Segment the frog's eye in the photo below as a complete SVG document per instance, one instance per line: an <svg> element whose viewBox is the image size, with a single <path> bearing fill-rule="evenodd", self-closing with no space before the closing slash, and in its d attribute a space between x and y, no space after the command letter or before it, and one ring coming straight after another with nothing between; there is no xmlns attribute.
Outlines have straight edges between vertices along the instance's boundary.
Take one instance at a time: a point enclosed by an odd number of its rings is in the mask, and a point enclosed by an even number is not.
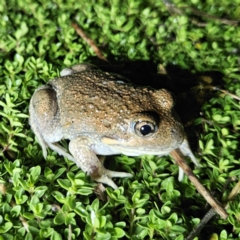
<svg viewBox="0 0 240 240"><path fill-rule="evenodd" d="M156 125L153 124L153 123L145 121L141 121L143 122L138 122L136 123L134 128L137 135L143 137L152 135L156 130Z"/></svg>

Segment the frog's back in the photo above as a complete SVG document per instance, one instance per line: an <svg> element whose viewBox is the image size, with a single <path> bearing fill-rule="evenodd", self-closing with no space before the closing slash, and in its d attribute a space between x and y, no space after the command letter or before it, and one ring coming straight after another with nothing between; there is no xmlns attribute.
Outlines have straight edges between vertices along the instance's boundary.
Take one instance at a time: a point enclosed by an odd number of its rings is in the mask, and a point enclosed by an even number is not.
<svg viewBox="0 0 240 240"><path fill-rule="evenodd" d="M61 119L61 123L66 137L81 133L102 133L100 134L110 133L114 134L119 128L127 130L128 124L128 118L135 113L145 111L154 111L150 96L153 90L145 87L137 87L129 83L121 76L103 72L96 70L90 70L88 71L79 72L71 75L53 79L53 80L48 83L54 88L57 93L57 96Z"/></svg>

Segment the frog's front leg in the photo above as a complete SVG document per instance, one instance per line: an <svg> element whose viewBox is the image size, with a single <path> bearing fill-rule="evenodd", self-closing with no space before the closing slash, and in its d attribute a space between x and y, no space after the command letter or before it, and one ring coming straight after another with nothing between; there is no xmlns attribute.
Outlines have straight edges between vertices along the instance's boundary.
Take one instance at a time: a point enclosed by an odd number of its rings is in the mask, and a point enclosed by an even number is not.
<svg viewBox="0 0 240 240"><path fill-rule="evenodd" d="M179 148L179 149L183 155L190 158L194 164L195 164L198 168L199 164L192 152L187 140L185 136L185 138L183 142ZM179 166L179 173L178 180L181 181L182 181L184 176L184 172Z"/></svg>
<svg viewBox="0 0 240 240"><path fill-rule="evenodd" d="M102 163L98 158L91 148L92 142L88 137L78 137L78 138L71 140L69 144L69 150L70 152L73 156L78 167L79 167L85 172L89 175L90 175L92 179L98 182L104 183L110 186L115 189L118 189L117 185L113 182L111 178L114 177L132 177L132 174L123 172L118 172L112 171L105 169Z"/></svg>

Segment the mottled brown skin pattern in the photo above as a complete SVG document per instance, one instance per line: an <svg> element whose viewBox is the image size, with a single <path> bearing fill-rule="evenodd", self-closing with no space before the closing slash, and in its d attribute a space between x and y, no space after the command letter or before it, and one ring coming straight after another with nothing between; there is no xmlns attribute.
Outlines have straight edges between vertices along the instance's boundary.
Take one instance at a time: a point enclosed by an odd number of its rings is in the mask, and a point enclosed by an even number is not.
<svg viewBox="0 0 240 240"><path fill-rule="evenodd" d="M96 181L105 183L115 188L117 188L111 177L128 177L133 176L129 173L113 172L104 168L102 162L98 159L96 155L102 155L125 154L131 156L138 156L143 154L162 155L167 155L174 149L179 148L185 156L189 156L196 164L196 161L188 145L184 132L183 127L173 109L173 100L171 94L165 89L156 90L151 88L132 85L121 76L115 74L102 72L92 65L82 64L62 70L61 76L50 81L45 85L36 89L30 102L30 118L29 122L43 150L44 157L46 157L48 147L60 154L75 162L83 171L87 173ZM58 142L63 139L70 139L69 147L70 155Z"/></svg>
<svg viewBox="0 0 240 240"><path fill-rule="evenodd" d="M127 131L129 127L129 123L134 120L138 120L138 116L152 112L158 113L158 130L159 134L152 137L152 142L149 138L147 143L144 138L135 138L131 143L131 147L139 147L139 143L143 143L145 147L161 149L165 150L169 147L174 148L178 146L183 140L184 135L183 128L181 124L173 113L172 106L173 102L171 94L165 90L156 90L145 87L134 86L130 84L124 84L116 82L119 78L111 74L98 71L91 70L64 77L54 79L48 83L53 87L57 93L58 104L60 107L61 125L63 128L63 134L65 139L73 139L79 134L87 133L96 134L109 137L113 139L121 139L120 144L128 140L133 135Z"/></svg>

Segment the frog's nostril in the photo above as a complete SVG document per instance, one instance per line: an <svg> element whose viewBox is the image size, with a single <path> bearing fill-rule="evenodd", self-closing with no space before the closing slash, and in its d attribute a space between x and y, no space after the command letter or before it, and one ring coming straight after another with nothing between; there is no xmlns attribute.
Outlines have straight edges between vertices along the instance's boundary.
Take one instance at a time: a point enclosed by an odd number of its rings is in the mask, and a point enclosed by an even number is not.
<svg viewBox="0 0 240 240"><path fill-rule="evenodd" d="M181 135L181 131L178 130L180 129L172 128L170 131L172 135L173 136L177 137L177 136Z"/></svg>
<svg viewBox="0 0 240 240"><path fill-rule="evenodd" d="M178 144L179 144L183 141L184 135L184 134L181 129L177 128L172 128L170 131L171 136L172 140L173 141Z"/></svg>
<svg viewBox="0 0 240 240"><path fill-rule="evenodd" d="M177 132L176 129L171 129L171 133L174 134L178 133Z"/></svg>

